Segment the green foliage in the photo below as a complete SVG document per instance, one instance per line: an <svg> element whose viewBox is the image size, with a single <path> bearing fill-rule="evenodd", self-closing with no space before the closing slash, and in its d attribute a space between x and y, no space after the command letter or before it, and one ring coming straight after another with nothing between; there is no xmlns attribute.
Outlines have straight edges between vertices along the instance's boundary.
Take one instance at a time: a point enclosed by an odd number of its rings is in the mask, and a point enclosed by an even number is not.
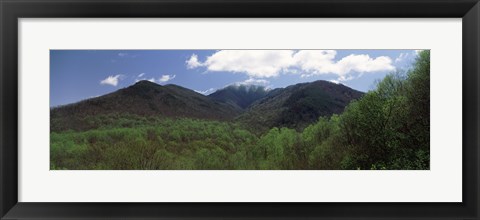
<svg viewBox="0 0 480 220"><path fill-rule="evenodd" d="M376 90L369 92L360 100L349 105L341 116L341 130L348 149L341 167L345 169L429 169L430 121L430 101L429 77L430 51L422 51L418 57L413 69L404 76L398 73L389 75L379 82Z"/></svg>
<svg viewBox="0 0 480 220"><path fill-rule="evenodd" d="M51 169L117 169L121 170L130 169L140 170L169 169L223 169L239 167L248 168L246 149L253 144L257 138L248 131L235 125L224 122L190 119L164 119L152 120L156 123L146 123L132 127L125 127L119 126L124 122L118 121L117 128L112 126L80 132L67 131L58 133L51 132ZM102 116L102 120L111 120ZM140 118L139 121L147 121Z"/></svg>
<svg viewBox="0 0 480 220"><path fill-rule="evenodd" d="M201 169L206 170L241 169L314 169L318 170L353 169L371 169L375 170L394 169L429 169L430 165L430 64L430 51L422 51L413 68L405 74L397 73L390 74L377 84L377 88L365 94L361 99L351 102L341 114L335 114L329 117L321 117L301 131L282 127L274 127L258 135L258 129L248 124L186 118L167 118L129 114L104 114L81 117L70 117L68 122L52 118L51 146L50 150L51 162L51 169L71 169L156 170L160 169L177 170ZM313 100L299 93L295 98L304 106L300 110L327 100ZM75 131L67 129L75 126ZM309 93L317 90L304 90Z"/></svg>

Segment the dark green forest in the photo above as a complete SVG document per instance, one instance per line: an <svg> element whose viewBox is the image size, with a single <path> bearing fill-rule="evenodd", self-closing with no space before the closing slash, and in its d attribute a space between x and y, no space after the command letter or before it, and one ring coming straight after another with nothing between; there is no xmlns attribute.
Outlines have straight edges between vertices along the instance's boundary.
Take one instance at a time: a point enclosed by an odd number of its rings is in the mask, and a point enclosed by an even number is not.
<svg viewBox="0 0 480 220"><path fill-rule="evenodd" d="M309 125L291 126L300 116L293 114L278 113L287 121L284 126L275 125L267 129L254 125L251 121L253 117L246 120L241 116L228 120L218 120L214 118L173 117L151 114L137 114L117 112L101 114L88 114L76 116L75 121L81 121L81 126L69 128L64 118L51 117L51 127L50 168L54 170L160 170L340 170L422 170L430 168L430 51L421 51L413 67L406 71L391 73L376 84L376 88L354 99L348 103L342 112L316 118L317 114L307 114ZM316 103L309 103L296 108L304 111ZM304 102L314 102L321 99L300 99ZM330 101L338 108L337 99Z"/></svg>

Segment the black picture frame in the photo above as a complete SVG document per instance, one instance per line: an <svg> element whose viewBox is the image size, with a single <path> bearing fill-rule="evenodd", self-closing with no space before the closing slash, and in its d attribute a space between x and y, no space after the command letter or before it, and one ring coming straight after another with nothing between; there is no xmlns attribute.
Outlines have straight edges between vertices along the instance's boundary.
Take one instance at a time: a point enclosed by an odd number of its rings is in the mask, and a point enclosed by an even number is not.
<svg viewBox="0 0 480 220"><path fill-rule="evenodd" d="M1 35L0 40L0 166L0 219L114 219L189 219L193 218L216 219L240 218L251 219L433 219L479 219L479 147L478 143L479 107L479 74L480 6L477 0L278 0L118 0L114 1L104 0L0 0ZM49 18L66 17L82 18L153 17L210 17L215 18L238 17L253 17L266 18L320 17L421 18L438 18L451 17L462 18L463 61L462 88L463 100L463 202L459 203L26 203L18 202L18 78L18 18Z"/></svg>

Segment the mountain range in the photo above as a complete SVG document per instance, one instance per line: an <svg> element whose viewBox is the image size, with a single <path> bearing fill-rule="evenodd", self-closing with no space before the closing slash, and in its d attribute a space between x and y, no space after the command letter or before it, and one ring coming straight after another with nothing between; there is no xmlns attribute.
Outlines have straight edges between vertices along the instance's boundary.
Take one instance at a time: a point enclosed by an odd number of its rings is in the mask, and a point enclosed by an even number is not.
<svg viewBox="0 0 480 220"><path fill-rule="evenodd" d="M340 84L320 80L308 83L302 83L286 87L271 90L261 86L251 85L230 85L207 96L198 93L192 90L176 85L171 84L162 86L148 81L140 81L130 86L105 95L62 106L51 108L51 120L61 125L50 128L54 130L85 130L91 128L82 120L89 116L108 115L114 114L119 115L126 114L144 116L158 116L172 118L180 117L227 121L236 121L256 129L263 130L275 126L279 127L283 126L300 129L316 121L318 117L341 113L348 103L361 97L363 93Z"/></svg>

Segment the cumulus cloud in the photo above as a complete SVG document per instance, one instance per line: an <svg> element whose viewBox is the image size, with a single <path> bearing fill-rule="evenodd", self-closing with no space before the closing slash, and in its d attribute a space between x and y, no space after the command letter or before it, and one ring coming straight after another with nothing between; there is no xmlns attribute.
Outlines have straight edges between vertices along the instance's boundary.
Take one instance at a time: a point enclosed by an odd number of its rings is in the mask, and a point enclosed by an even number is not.
<svg viewBox="0 0 480 220"><path fill-rule="evenodd" d="M333 61L336 56L336 51L332 50L300 50L291 58L295 60L295 64L301 69L307 72L318 73L322 74L323 73L330 73L339 72Z"/></svg>
<svg viewBox="0 0 480 220"><path fill-rule="evenodd" d="M175 78L176 75L163 75L157 80L162 83L162 82L166 82L171 80Z"/></svg>
<svg viewBox="0 0 480 220"><path fill-rule="evenodd" d="M354 78L353 73L360 73L360 74L373 72L386 71L392 71L396 69L392 64L391 58L386 56L381 56L373 58L365 54L358 54L360 55L352 54L347 56L337 61L333 60L336 56L336 51L332 50L305 50L297 52L294 56L295 62L299 67L301 69L311 75L328 74L334 74L338 76L338 80L348 80Z"/></svg>
<svg viewBox="0 0 480 220"><path fill-rule="evenodd" d="M192 69L202 66L203 64L198 61L198 56L196 54L192 54L192 55L189 60L186 61L187 67L188 69Z"/></svg>
<svg viewBox="0 0 480 220"><path fill-rule="evenodd" d="M292 65L293 64L292 55L294 51L288 50L222 50L224 51L219 51L207 58L204 64L209 71L224 71L241 73L245 73L251 77L264 78L277 76L282 70Z"/></svg>
<svg viewBox="0 0 480 220"><path fill-rule="evenodd" d="M205 66L208 71L221 71L237 73L244 73L253 78L264 78L275 77L282 73L289 73L294 74L301 72L303 77L308 77L309 75L330 74L338 75L338 80L347 80L353 77L352 73L360 74L372 72L387 71L392 71L396 69L392 64L392 59L386 56L372 57L365 54L354 54L344 57L337 61L335 60L337 53L335 50L301 50L297 51L291 50L221 50L206 58L205 62L200 62L197 55L193 54L186 62L189 69Z"/></svg>
<svg viewBox="0 0 480 220"><path fill-rule="evenodd" d="M121 79L122 75L120 74L116 75L113 75L109 76L106 78L100 81L101 86L102 85L106 85L117 86L120 79Z"/></svg>

